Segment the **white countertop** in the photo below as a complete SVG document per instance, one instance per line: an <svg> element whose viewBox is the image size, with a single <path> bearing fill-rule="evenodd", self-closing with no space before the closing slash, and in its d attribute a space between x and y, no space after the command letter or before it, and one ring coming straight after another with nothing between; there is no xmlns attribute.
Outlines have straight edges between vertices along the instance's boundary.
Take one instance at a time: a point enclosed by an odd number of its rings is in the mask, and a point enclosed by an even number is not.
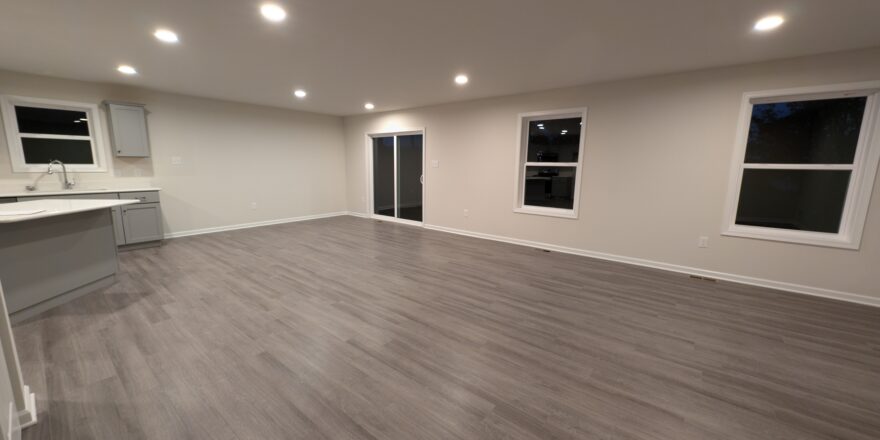
<svg viewBox="0 0 880 440"><path fill-rule="evenodd" d="M27 221L42 218L58 216L82 212L109 208L119 206L138 203L139 201L135 199L103 200L54 199L47 199L43 200L37 200L4 204L0 204L0 224ZM41 211L34 213L27 214L5 215L4 213L28 212L29 211Z"/></svg>
<svg viewBox="0 0 880 440"><path fill-rule="evenodd" d="M111 193L137 192L154 191L160 191L162 188L154 187L136 187L134 188L125 188L109 189L105 188L97 189L89 189L85 188L81 189L64 190L36 191L23 191L8 193L0 193L0 198L5 197L37 197L55 195L75 195L88 194Z"/></svg>

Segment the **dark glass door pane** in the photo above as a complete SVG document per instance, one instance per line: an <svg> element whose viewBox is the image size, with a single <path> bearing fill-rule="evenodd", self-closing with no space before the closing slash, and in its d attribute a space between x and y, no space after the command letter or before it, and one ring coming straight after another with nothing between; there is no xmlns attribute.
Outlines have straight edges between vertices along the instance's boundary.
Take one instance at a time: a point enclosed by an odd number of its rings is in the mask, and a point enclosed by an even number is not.
<svg viewBox="0 0 880 440"><path fill-rule="evenodd" d="M423 135L405 135L397 137L398 147L398 218L416 221L422 221L423 202L422 197L423 149Z"/></svg>
<svg viewBox="0 0 880 440"><path fill-rule="evenodd" d="M858 141L867 98L863 97L847 98L758 104L753 106L746 153L746 163L832 164L852 164Z"/></svg>
<svg viewBox="0 0 880 440"><path fill-rule="evenodd" d="M752 169L744 170L735 224L787 229L832 233L838 233L850 179L851 171Z"/></svg>
<svg viewBox="0 0 880 440"><path fill-rule="evenodd" d="M578 156L582 118L535 120L529 122L528 133L528 143L527 162L567 162L572 163L578 161Z"/></svg>
<svg viewBox="0 0 880 440"><path fill-rule="evenodd" d="M572 167L547 167L527 166L526 171L524 205L568 209L573 209L576 168Z"/></svg>
<svg viewBox="0 0 880 440"><path fill-rule="evenodd" d="M66 164L93 164L94 160L92 155L91 142L86 140L32 138L22 137L22 146L26 164L47 164L53 160L59 160Z"/></svg>
<svg viewBox="0 0 880 440"><path fill-rule="evenodd" d="M380 138L373 138L373 195L374 201L373 212L376 214L395 217L394 165L394 137L382 137Z"/></svg>
<svg viewBox="0 0 880 440"><path fill-rule="evenodd" d="M16 116L20 133L89 136L89 131L86 112L79 111L63 110L21 106L15 106Z"/></svg>

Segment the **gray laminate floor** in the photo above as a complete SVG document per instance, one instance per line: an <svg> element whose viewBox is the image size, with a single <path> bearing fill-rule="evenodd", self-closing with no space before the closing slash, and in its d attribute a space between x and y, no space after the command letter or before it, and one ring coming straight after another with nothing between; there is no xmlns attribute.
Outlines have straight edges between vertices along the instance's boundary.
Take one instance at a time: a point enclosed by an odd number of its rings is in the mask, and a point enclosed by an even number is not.
<svg viewBox="0 0 880 440"><path fill-rule="evenodd" d="M24 439L541 439L738 439L880 439L880 309L745 286L692 280L686 276L349 217L341 217L172 240L161 248L122 253L121 282L105 291L89 295L15 327L25 379L37 392L41 423L25 432Z"/></svg>

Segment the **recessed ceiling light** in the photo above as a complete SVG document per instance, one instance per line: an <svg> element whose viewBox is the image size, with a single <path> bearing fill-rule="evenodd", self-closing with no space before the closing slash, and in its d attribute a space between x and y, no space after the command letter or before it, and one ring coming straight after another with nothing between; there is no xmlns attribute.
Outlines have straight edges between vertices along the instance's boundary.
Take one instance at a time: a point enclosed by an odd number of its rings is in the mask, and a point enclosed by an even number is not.
<svg viewBox="0 0 880 440"><path fill-rule="evenodd" d="M280 22L285 19L287 15L286 11L277 4L269 3L265 3L260 7L260 11L264 18L270 21L275 22Z"/></svg>
<svg viewBox="0 0 880 440"><path fill-rule="evenodd" d="M469 80L468 76L464 75L465 74L461 74L456 76L454 80L456 84L461 85L467 84Z"/></svg>
<svg viewBox="0 0 880 440"><path fill-rule="evenodd" d="M170 30L166 29L157 29L153 35L159 40L166 43L178 43L179 39L176 33Z"/></svg>
<svg viewBox="0 0 880 440"><path fill-rule="evenodd" d="M771 15L762 18L755 23L754 29L758 31L767 31L775 29L782 25L786 21L783 17L779 15Z"/></svg>
<svg viewBox="0 0 880 440"><path fill-rule="evenodd" d="M365 103L364 108L368 110L373 110L375 107L373 103L371 103L367 102L369 103Z"/></svg>
<svg viewBox="0 0 880 440"><path fill-rule="evenodd" d="M299 89L298 89L294 91L294 95L298 98L304 98L307 96L307 92L303 90Z"/></svg>
<svg viewBox="0 0 880 440"><path fill-rule="evenodd" d="M137 74L137 70L133 67L129 65L119 65L117 68L118 71L124 74L128 75L132 75Z"/></svg>

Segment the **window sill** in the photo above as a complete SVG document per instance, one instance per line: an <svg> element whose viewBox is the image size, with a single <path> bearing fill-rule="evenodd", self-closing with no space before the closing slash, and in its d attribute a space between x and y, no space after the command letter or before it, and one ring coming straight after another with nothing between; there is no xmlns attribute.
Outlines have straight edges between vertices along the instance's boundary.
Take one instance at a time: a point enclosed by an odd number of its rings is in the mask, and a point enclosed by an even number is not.
<svg viewBox="0 0 880 440"><path fill-rule="evenodd" d="M68 173L104 173L108 172L108 168L103 166L85 165L86 166L69 165L65 164ZM48 164L42 164L40 165L26 165L22 166L18 165L13 166L13 173L46 173L48 168ZM61 166L57 164L55 172L61 172Z"/></svg>
<svg viewBox="0 0 880 440"><path fill-rule="evenodd" d="M747 226L735 225L722 232L723 236L746 238L789 243L854 250L858 250L860 246L860 241L841 233L836 234L816 232L799 231Z"/></svg>
<svg viewBox="0 0 880 440"><path fill-rule="evenodd" d="M553 208L527 207L519 207L512 210L516 213L527 214L572 219L577 219L578 217L576 210L572 210Z"/></svg>

